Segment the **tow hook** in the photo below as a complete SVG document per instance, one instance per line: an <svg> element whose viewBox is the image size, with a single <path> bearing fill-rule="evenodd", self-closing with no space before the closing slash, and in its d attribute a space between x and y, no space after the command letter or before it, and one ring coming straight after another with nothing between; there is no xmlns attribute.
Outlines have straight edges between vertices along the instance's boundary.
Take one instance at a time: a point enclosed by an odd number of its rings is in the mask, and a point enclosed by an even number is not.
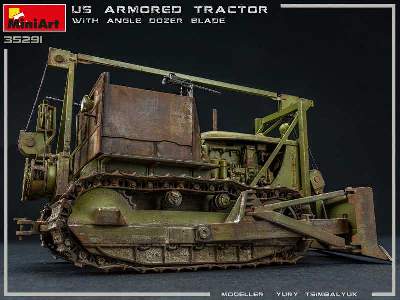
<svg viewBox="0 0 400 300"><path fill-rule="evenodd" d="M47 226L45 221L36 221L30 220L26 218L14 218L14 220L18 226L16 233L18 240L22 240L24 236L29 236L33 235L40 234L40 232L46 231Z"/></svg>

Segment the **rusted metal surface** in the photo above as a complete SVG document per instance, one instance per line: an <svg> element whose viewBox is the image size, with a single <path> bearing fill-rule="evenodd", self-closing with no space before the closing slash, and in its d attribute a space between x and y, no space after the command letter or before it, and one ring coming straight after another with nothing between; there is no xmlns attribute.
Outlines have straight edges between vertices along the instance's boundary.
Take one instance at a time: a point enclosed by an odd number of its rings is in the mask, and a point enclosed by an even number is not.
<svg viewBox="0 0 400 300"><path fill-rule="evenodd" d="M14 220L18 226L18 230L16 232L17 237L22 240L22 236L27 236L39 234L45 230L45 225L41 225L44 223L39 221L34 221L24 218L14 218ZM44 227L40 228L40 226L44 226Z"/></svg>
<svg viewBox="0 0 400 300"><path fill-rule="evenodd" d="M385 250L384 252L381 247L379 247L377 238L373 198L373 193L371 188L367 187L359 187L357 188L350 188L346 189L349 203L353 205L357 224L357 233L352 236L352 244L357 245L361 245L361 253L364 255L378 258L386 260L390 258Z"/></svg>
<svg viewBox="0 0 400 300"><path fill-rule="evenodd" d="M193 98L158 92L109 84L109 77L108 73L103 73L88 96L94 99L94 106L90 111L79 113L78 150L75 154L75 171L79 170L85 163L100 154L127 155L136 155L150 157L200 161L200 134L196 107Z"/></svg>
<svg viewBox="0 0 400 300"><path fill-rule="evenodd" d="M67 188L69 184L70 180L70 159L68 155L64 155L63 153L59 153L57 159L57 169L56 184L55 197L57 198L63 194Z"/></svg>
<svg viewBox="0 0 400 300"><path fill-rule="evenodd" d="M169 158L192 160L199 160L192 155L193 137L198 136L199 132L194 132L195 125L194 124L194 114L198 113L194 110L193 98L170 94L120 86L110 85L108 97L104 104L103 140L111 139L110 143L102 147L102 153L129 154L136 154L135 148L139 146L142 155ZM147 150L141 145L149 145L146 153L142 153ZM123 126L128 123L130 126Z"/></svg>
<svg viewBox="0 0 400 300"><path fill-rule="evenodd" d="M217 131L218 129L218 114L217 109L213 109L212 112L212 131Z"/></svg>

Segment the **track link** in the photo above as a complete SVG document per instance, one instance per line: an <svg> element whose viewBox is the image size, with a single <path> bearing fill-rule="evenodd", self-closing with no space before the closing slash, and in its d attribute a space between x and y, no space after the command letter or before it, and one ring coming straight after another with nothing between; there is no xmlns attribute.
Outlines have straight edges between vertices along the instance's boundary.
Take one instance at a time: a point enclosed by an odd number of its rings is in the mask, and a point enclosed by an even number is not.
<svg viewBox="0 0 400 300"><path fill-rule="evenodd" d="M116 271L127 270L141 273L152 272L177 271L193 271L201 269L220 269L250 267L256 267L262 265L290 263L294 263L302 257L296 253L293 247L270 256L260 258L249 262L237 263L221 262L198 264L161 265L139 265L107 256L95 255L86 250L75 237L68 226L68 218L72 211L72 205L79 196L92 189L102 187L143 192L156 192L172 190L182 190L192 193L205 193L209 194L228 193L236 198L243 190L249 190L248 186L229 180L211 180L198 178L167 176L136 176L136 174L127 174L116 172L114 173L99 173L80 178L71 184L66 192L61 196L59 200L50 205L46 205L42 211L40 220L46 222L48 230L40 233L42 245L50 249L53 254L66 260L80 267L89 266L105 271ZM294 198L299 196L298 192L285 188L278 188L262 187L253 189L262 199L268 199L272 200Z"/></svg>

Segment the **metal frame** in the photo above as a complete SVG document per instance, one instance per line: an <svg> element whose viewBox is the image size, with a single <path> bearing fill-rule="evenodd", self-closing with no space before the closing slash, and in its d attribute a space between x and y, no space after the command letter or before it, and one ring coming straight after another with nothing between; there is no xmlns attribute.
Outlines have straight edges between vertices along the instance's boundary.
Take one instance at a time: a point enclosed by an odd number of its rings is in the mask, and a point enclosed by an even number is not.
<svg viewBox="0 0 400 300"><path fill-rule="evenodd" d="M311 194L309 159L309 151L307 125L307 110L314 106L313 101L293 96L284 95L281 99L280 109L276 112L265 117L255 120L255 133L265 135L281 124L283 119L291 117L292 121L289 127L283 135L280 142L275 148L262 168L253 180L250 186L255 186L278 153L284 143L297 125L299 134L297 142L298 144L300 163L300 171L301 187L303 196L310 196Z"/></svg>
<svg viewBox="0 0 400 300"><path fill-rule="evenodd" d="M313 101L306 99L288 95L287 99L274 92L203 78L139 65L82 54L74 54L69 51L55 48L49 48L48 65L52 67L67 69L67 78L66 82L64 100L57 147L57 152L68 156L71 152L71 140L72 114L75 72L77 64L97 64L105 66L162 76L168 76L172 73L181 78L192 82L246 94L264 97L273 100L278 101L279 110L276 112L256 121L256 131L265 135L281 123L282 118L290 116L295 116L288 130L283 136L268 160L250 185L255 186L265 170L267 169L296 125L298 125L299 133L298 141L300 162L300 171L302 192L303 196L307 196L311 195L310 179L309 174L309 158L308 145L307 122L307 110L313 106Z"/></svg>

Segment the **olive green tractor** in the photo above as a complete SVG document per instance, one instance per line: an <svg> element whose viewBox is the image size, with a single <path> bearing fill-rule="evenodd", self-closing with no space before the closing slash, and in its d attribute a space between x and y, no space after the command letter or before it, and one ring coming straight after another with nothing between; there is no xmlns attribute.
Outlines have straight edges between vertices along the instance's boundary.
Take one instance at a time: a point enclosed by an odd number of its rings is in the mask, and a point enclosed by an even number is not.
<svg viewBox="0 0 400 300"><path fill-rule="evenodd" d="M348 188L331 192L324 192L325 182L318 169L310 169L307 127L307 112L314 105L312 100L138 65L50 48L46 66L65 70L67 75L61 115L57 117L56 107L48 96L37 105L37 122L35 131L21 130L18 143L20 152L26 157L21 201L45 199L46 203L37 221L17 217L18 237L38 234L44 247L49 248L52 253L79 266L92 266L102 270L132 270L141 272L152 271L253 266L279 263L295 263L310 249L390 260L390 256L377 242L372 189L368 187ZM201 133L193 90L198 88L217 94L215 89L254 95L277 102L277 112L255 119L255 134L217 131L217 112L213 111L212 131ZM78 64L95 64L160 76L162 83L178 85L180 93L168 93L110 84L110 73L102 73L80 104L79 113L74 113L74 78ZM72 135L72 123L76 121L76 134Z"/></svg>

